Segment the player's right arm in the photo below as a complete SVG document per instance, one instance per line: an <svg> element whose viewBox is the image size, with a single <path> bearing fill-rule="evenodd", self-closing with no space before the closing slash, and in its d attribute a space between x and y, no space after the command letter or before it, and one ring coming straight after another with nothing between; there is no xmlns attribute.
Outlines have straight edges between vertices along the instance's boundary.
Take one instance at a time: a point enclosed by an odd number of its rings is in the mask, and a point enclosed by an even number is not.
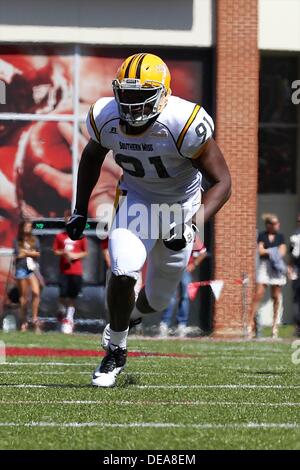
<svg viewBox="0 0 300 470"><path fill-rule="evenodd" d="M81 237L87 221L88 205L91 194L99 178L101 167L104 161L105 157L109 150L102 146L98 127L96 123L94 105L90 109L86 122L87 128L91 137L89 141L83 150L78 170L75 210L70 219L66 225L67 232L70 238L74 240L82 238ZM100 114L100 110L96 111Z"/></svg>
<svg viewBox="0 0 300 470"><path fill-rule="evenodd" d="M78 170L77 183L76 202L75 207L80 214L87 214L89 198L99 178L101 168L108 150L95 141L91 139L83 150Z"/></svg>
<svg viewBox="0 0 300 470"><path fill-rule="evenodd" d="M78 170L76 198L75 210L70 219L66 225L67 232L70 238L74 240L81 238L84 229L86 225L88 209L88 205L91 194L99 178L101 168L108 150L95 141L91 139L83 150Z"/></svg>

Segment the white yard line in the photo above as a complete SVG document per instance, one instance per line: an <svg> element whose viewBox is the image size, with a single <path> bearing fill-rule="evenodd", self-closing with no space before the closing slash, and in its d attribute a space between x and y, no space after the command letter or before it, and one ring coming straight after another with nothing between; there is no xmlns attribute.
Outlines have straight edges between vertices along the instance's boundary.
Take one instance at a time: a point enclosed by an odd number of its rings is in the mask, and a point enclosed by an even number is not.
<svg viewBox="0 0 300 470"><path fill-rule="evenodd" d="M60 362L9 362L1 363L0 366L4 366L4 368L8 368L10 366L38 366L42 367L47 366L51 367L55 366L64 367L83 367L85 366L92 367L95 365L95 361L91 362L74 363ZM235 371L241 373L241 368L245 370L245 371L249 371L254 370L258 372L262 371L272 373L273 370L282 370L286 371L287 369L285 365L280 366L276 365L271 367L271 370L267 369L264 367L258 368L258 366L252 367L254 366L250 366L242 365L232 366L222 365L221 368L222 369ZM201 370L204 368L211 367L208 365L203 366L198 366L196 370ZM215 368L215 365L210 366Z"/></svg>
<svg viewBox="0 0 300 470"><path fill-rule="evenodd" d="M52 371L46 372L48 371L33 371L35 372L30 372L30 375L65 375L66 373L66 371L55 371L57 372ZM0 371L0 374L13 375L23 375L21 374L27 375L28 373L28 371ZM72 375L75 374L90 374L90 372L74 371L72 371Z"/></svg>
<svg viewBox="0 0 300 470"><path fill-rule="evenodd" d="M88 427L111 428L179 428L186 429L190 428L197 429L259 429L300 429L300 423L257 423L253 422L245 423L229 423L225 424L201 423L190 423L190 424L149 422L116 423L98 422L68 422L64 423L48 422L29 422L25 423L11 422L0 422L0 427L42 427L65 428L81 428Z"/></svg>
<svg viewBox="0 0 300 470"><path fill-rule="evenodd" d="M279 370L283 371L287 371L287 369L286 365L278 366L279 365L269 366L265 367L263 366L259 368L258 366L240 366L242 365L234 366L230 366L222 365L221 368L223 369L236 371L241 372L241 368L246 371L255 371L260 372L262 371L272 373L275 369L275 371ZM206 368L211 366L208 365L204 366L206 367ZM215 367L213 364L211 367Z"/></svg>
<svg viewBox="0 0 300 470"><path fill-rule="evenodd" d="M47 386L49 385L28 384L11 384L13 385L7 384L0 384L0 387L13 388L46 388L50 386L52 385Z"/></svg>
<svg viewBox="0 0 300 470"><path fill-rule="evenodd" d="M190 357L158 356L143 356L131 358L128 359L137 359L135 358L146 360L157 360L157 358L162 359L191 359L195 361L214 360L218 358L218 360L220 363L224 360L228 360L237 362L239 360L243 361L246 360L259 360L266 361L267 358L274 358L274 355L264 356L266 355L258 356L253 356L255 355L247 356L242 355L236 356L229 355L224 357L221 350L219 355L208 355L210 354L205 355L200 353L196 356ZM282 353L281 358L276 358L276 361L280 360L289 361L290 363L290 354L287 353L285 357Z"/></svg>
<svg viewBox="0 0 300 470"><path fill-rule="evenodd" d="M277 385L243 384L210 384L188 385L174 384L172 385L132 385L132 387L141 389L145 389L149 388L153 389L157 388L158 389L170 389L174 388L183 389L208 389L215 388L234 389L245 388L254 389L258 388L267 389L299 389L300 385Z"/></svg>
<svg viewBox="0 0 300 470"><path fill-rule="evenodd" d="M126 370L127 375L144 376L166 376L170 377L178 376L178 374L173 372L171 375L169 371L161 372L148 372L142 371L140 372L136 371L130 372L132 371ZM35 371L30 373L30 375L66 375L66 371ZM29 371L0 371L0 374L9 375L20 375L24 374L27 375ZM75 370L77 371L72 371L72 375L91 375L91 371L79 371ZM199 375L199 371L195 371L194 373L189 372L189 375ZM201 377L206 377L210 374L201 372Z"/></svg>
<svg viewBox="0 0 300 470"><path fill-rule="evenodd" d="M275 379L280 379L282 380L283 378L281 374L272 374L271 372L262 374L254 370L252 374L247 373L243 373L243 377L246 377L254 379L267 379L271 378L272 380Z"/></svg>
<svg viewBox="0 0 300 470"><path fill-rule="evenodd" d="M51 366L76 366L74 367L83 366L92 366L98 361L90 362L73 363L65 362L19 362L15 361L17 362L7 362L0 364L0 366Z"/></svg>
<svg viewBox="0 0 300 470"><path fill-rule="evenodd" d="M200 353L207 353L205 352L219 353L220 351L225 352L230 352L234 351L239 352L244 351L249 352L256 351L262 353L262 354L266 352L269 353L282 353L282 352L281 348L267 347L236 347L219 347L219 348L215 346L213 347L201 347L201 345L198 349L199 354ZM289 345L287 345L288 349Z"/></svg>
<svg viewBox="0 0 300 470"><path fill-rule="evenodd" d="M202 384L194 385L196 384L186 385L177 384L163 385L137 385L133 384L129 387L137 389L299 389L300 385L277 385L243 384ZM53 387L53 384L42 384L44 385L36 384L0 384L0 387L13 388L46 388ZM63 385L64 387L69 386L65 382ZM59 388L61 384L56 384L57 388ZM68 384L71 386L74 384Z"/></svg>
<svg viewBox="0 0 300 470"><path fill-rule="evenodd" d="M240 367L244 365L239 362L258 360L259 361L265 361L269 357L274 357L273 355L267 356L268 355L256 356L253 355L249 356L240 355L238 356L227 355L229 356L223 356L221 350L219 355L210 355L180 356L160 356L156 355L138 356L133 356L128 358L130 361L138 359L144 361L155 361L164 359L181 360L206 361L214 360L218 356L219 362L230 360L230 361L234 360ZM37 366L41 365L58 366L75 366L75 367L94 364L102 358L102 356L95 356L95 360L90 362L76 362L76 363L56 361L42 361L31 362L19 361L11 361L0 364L0 366L7 366L12 365L16 366L27 365ZM286 356L281 355L280 360L291 363L290 354L287 353ZM77 356L75 360L78 360ZM275 359L278 361L279 358Z"/></svg>
<svg viewBox="0 0 300 470"><path fill-rule="evenodd" d="M156 405L169 406L171 405L176 406L234 406L275 407L300 407L300 402L281 402L276 403L258 402L246 402L224 401L182 401L167 401L141 400L137 401L119 400L113 401L114 405L123 406L149 405L150 406ZM1 400L0 405L4 404L19 405L86 405L111 404L112 400Z"/></svg>

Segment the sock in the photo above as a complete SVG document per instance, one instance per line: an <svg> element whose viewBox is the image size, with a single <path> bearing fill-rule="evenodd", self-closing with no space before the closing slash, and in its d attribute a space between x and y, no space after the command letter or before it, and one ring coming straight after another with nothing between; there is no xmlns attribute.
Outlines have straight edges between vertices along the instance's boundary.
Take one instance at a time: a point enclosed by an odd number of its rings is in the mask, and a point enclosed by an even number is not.
<svg viewBox="0 0 300 470"><path fill-rule="evenodd" d="M123 331L119 332L114 331L110 327L110 340L109 345L112 350L116 349L116 347L123 348L121 349L126 349L127 347L127 340L129 328Z"/></svg>
<svg viewBox="0 0 300 470"><path fill-rule="evenodd" d="M67 320L71 321L72 323L73 321L74 314L75 312L75 308L71 306L67 308L67 317L66 315Z"/></svg>

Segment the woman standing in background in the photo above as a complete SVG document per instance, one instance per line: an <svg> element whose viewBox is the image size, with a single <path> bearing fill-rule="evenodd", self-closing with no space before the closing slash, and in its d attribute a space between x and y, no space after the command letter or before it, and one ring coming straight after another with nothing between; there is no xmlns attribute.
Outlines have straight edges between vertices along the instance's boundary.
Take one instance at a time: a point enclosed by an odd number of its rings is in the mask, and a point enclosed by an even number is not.
<svg viewBox="0 0 300 470"><path fill-rule="evenodd" d="M270 285L271 291L271 295L273 302L273 313L272 338L275 339L278 337L278 327L277 327L279 312L279 308L282 286L286 284L286 275L287 267L283 259L286 254L287 249L285 244L284 235L279 232L280 224L278 217L274 214L264 214L262 217L265 223L266 230L259 233L257 243L259 259L257 271L257 276L254 296L248 331L248 335L251 339L254 335L255 327L255 318L257 311L265 293L266 287Z"/></svg>
<svg viewBox="0 0 300 470"><path fill-rule="evenodd" d="M17 238L14 243L15 267L15 277L17 282L20 298L21 322L21 331L26 331L28 328L27 313L27 309L29 301L30 290L31 291L32 311L32 321L35 332L40 332L40 328L38 316L38 312L40 300L40 287L38 279L35 273L37 267L36 262L40 255L40 248L38 239L32 235L32 222L25 220L19 223Z"/></svg>

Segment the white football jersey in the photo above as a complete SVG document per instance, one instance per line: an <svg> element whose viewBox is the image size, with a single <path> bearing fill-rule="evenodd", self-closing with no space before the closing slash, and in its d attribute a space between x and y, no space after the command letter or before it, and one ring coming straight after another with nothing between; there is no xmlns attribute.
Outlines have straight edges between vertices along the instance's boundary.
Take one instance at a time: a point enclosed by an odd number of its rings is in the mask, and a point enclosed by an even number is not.
<svg viewBox="0 0 300 470"><path fill-rule="evenodd" d="M132 135L122 132L119 122L118 106L114 98L100 98L90 109L86 123L91 138L106 148L112 150L116 163L122 167L124 175L121 184L122 188L134 191L151 202L170 203L186 201L200 190L202 176L200 172L192 166L192 159L197 158L204 143L213 136L214 125L213 120L201 106L175 96L170 96L166 106L154 122L142 134Z"/></svg>

